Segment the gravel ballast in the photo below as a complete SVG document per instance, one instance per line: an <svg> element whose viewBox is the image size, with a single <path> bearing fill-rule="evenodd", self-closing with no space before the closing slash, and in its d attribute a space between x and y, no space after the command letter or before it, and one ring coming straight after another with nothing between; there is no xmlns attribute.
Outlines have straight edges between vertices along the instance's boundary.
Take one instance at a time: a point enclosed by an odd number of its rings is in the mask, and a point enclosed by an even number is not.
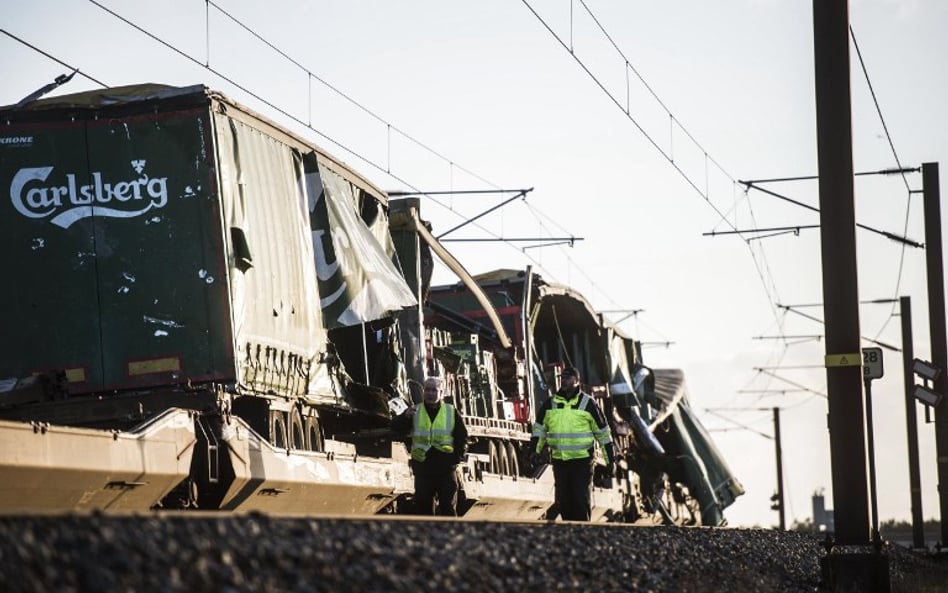
<svg viewBox="0 0 948 593"><path fill-rule="evenodd" d="M551 591L655 591L801 592L819 590L819 558L825 554L820 535L769 530L644 527L550 523L501 523L444 520L420 521L405 519L364 520L273 518L259 515L223 516L147 515L143 516L73 515L52 517L0 517L0 592L156 591L161 593L203 591L228 593L376 591L380 592ZM930 558L895 547L889 549L892 591L948 591L948 571Z"/></svg>

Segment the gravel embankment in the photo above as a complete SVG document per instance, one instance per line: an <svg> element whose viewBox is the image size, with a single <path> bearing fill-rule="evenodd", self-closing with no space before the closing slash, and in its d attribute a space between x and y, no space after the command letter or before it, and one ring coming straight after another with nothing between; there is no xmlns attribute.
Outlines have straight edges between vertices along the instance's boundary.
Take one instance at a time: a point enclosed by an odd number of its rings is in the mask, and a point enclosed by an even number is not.
<svg viewBox="0 0 948 593"><path fill-rule="evenodd" d="M692 529L564 524L513 524L459 521L292 519L259 516L94 516L0 517L0 591L65 593L94 591L259 593L278 592L413 592L519 591L764 592L799 592L819 590L819 557L825 553L817 536L802 533L738 529ZM890 552L892 592L941 591L948 586L948 570L924 557L896 548Z"/></svg>

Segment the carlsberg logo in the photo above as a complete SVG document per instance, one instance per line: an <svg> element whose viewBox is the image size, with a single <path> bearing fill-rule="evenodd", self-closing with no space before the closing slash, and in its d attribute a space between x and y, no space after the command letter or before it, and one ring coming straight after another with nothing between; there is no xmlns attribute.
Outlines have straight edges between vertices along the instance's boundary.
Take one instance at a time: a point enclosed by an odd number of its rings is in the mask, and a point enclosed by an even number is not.
<svg viewBox="0 0 948 593"><path fill-rule="evenodd" d="M168 202L167 178L150 178L144 171L146 160L132 160L130 165L140 177L134 179L118 181L103 179L102 172L93 172L91 176L92 184L78 185L75 173L66 173L64 185L45 183L55 168L51 166L18 169L12 180L9 194L13 207L23 216L36 219L52 216L51 223L65 229L78 220L92 216L127 218L139 216L153 209L163 208Z"/></svg>

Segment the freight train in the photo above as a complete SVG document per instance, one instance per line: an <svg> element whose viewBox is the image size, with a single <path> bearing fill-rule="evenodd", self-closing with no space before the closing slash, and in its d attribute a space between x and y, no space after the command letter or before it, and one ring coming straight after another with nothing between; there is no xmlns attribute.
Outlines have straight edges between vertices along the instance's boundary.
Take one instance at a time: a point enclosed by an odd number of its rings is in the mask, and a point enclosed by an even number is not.
<svg viewBox="0 0 948 593"><path fill-rule="evenodd" d="M0 361L0 513L182 509L355 516L411 512L412 478L405 441L391 429L391 419L418 400L425 376L440 376L469 427L470 452L458 469L462 487L459 513L466 518L532 520L553 517L553 479L548 465L530 466L527 450L535 409L557 386L559 372L567 363L582 369L586 389L602 404L610 420L621 459L616 477L596 472L592 516L599 521L722 525L723 511L743 489L692 412L681 371L647 368L637 344L604 319L579 293L527 271L500 270L474 277L432 236L417 199L394 200L348 165L274 122L204 86L139 85L58 96L0 110L0 240L0 258L6 281L0 297L3 334ZM435 256L458 276L456 285L431 286Z"/></svg>

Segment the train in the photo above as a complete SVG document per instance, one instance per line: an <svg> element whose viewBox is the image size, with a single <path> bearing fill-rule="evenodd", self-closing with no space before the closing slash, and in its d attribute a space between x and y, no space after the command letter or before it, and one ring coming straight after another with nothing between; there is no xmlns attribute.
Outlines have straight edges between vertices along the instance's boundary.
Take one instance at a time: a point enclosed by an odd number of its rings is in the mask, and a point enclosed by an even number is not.
<svg viewBox="0 0 948 593"><path fill-rule="evenodd" d="M611 323L576 290L546 281L530 268L471 274L433 235L418 197L394 199L349 165L285 127L208 87L141 84L57 96L0 108L0 182L8 198L0 200L0 259L7 281L0 293L0 477L0 513L185 510L306 515L364 516L410 513L413 483L405 437L392 430L392 419L419 400L424 377L439 376L469 429L469 453L459 466L461 518L493 520L541 520L555 518L552 471L547 463L531 464L528 447L535 410L556 388L565 365L581 369L585 388L602 406L610 421L620 462L614 476L597 467L593 490L593 520L640 524L725 525L724 511L744 490L692 410L682 371L645 366L639 344ZM457 276L456 284L431 285L435 257Z"/></svg>

